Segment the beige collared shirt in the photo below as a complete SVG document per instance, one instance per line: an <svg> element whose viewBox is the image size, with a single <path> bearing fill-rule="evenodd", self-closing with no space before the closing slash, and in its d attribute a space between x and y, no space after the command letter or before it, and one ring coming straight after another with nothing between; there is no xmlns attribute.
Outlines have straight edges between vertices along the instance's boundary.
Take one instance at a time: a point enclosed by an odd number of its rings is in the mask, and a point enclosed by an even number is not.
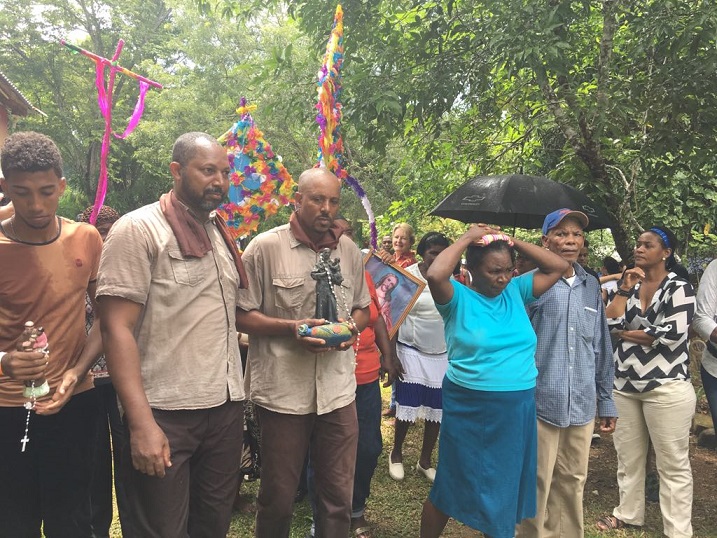
<svg viewBox="0 0 717 538"><path fill-rule="evenodd" d="M327 413L350 404L355 398L355 361L353 349L315 354L304 349L293 337L250 335L246 382L249 389L249 399L271 411L289 414ZM249 279L248 289L239 290L237 305L245 311L257 310L270 317L297 320L315 317L316 285L310 274L318 259L318 254L296 240L287 224L261 234L251 241L242 257ZM339 257L343 283L335 286L339 316L346 318L352 310L369 306L370 298L365 279L361 252L349 238L342 236L336 249L331 252L331 259Z"/></svg>
<svg viewBox="0 0 717 538"><path fill-rule="evenodd" d="M157 202L127 214L114 225L105 243L100 264L97 296L119 296L143 305L135 330L135 337L139 346L143 385L151 408L172 410L212 408L231 400L243 400L245 396L235 322L238 276L232 257L217 228L211 220L204 225L214 249L200 258L183 258L176 239Z"/></svg>

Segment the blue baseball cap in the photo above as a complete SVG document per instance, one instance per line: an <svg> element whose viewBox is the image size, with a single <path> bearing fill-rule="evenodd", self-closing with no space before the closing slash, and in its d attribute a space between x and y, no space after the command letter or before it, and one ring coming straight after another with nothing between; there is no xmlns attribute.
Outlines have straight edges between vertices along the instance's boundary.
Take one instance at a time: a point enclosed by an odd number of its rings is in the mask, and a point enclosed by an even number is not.
<svg viewBox="0 0 717 538"><path fill-rule="evenodd" d="M549 231L559 224L564 218L571 217L579 221L584 230L589 224L589 220L586 214L582 212L565 208L563 208L552 212L546 216L542 228L543 235L547 235Z"/></svg>

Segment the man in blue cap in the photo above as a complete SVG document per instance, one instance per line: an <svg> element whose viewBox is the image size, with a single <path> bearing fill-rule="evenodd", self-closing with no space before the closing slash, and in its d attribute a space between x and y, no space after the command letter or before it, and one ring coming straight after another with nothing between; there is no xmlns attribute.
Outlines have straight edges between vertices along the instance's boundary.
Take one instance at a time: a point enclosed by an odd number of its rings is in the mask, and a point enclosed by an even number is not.
<svg viewBox="0 0 717 538"><path fill-rule="evenodd" d="M612 397L614 369L610 339L598 280L588 275L577 260L584 243L584 231L589 221L585 213L568 209L561 209L548 214L543 225L542 245L571 263L570 267L559 281L536 301L528 306L528 313L537 336L536 365L538 369L536 392L536 405L538 420L538 488L536 517L522 522L516 530L519 538L538 538L549 537L582 538L584 534L582 501L594 424L596 405L600 421L600 432L607 433L614 431L617 413Z"/></svg>

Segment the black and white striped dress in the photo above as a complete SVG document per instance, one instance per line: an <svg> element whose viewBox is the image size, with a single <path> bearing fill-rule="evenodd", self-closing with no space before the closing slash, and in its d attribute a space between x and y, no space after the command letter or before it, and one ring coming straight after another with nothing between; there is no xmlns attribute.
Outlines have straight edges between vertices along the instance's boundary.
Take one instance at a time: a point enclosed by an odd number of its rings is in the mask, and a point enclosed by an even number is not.
<svg viewBox="0 0 717 538"><path fill-rule="evenodd" d="M636 284L627 300L625 313L622 317L607 319L611 331L634 330L642 330L656 339L650 347L621 339L613 355L616 363L614 389L626 392L646 392L673 380L686 380L690 379L689 370L688 330L695 313L695 294L693 286L670 271L653 296L651 303L643 314L641 307L639 294L640 284Z"/></svg>

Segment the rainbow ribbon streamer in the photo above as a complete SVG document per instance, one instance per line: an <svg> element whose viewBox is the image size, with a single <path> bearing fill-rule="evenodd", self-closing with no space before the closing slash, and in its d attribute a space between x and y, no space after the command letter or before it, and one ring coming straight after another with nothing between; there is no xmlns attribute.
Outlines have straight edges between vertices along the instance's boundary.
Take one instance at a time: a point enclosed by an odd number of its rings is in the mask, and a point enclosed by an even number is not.
<svg viewBox="0 0 717 538"><path fill-rule="evenodd" d="M343 11L340 3L336 9L333 26L327 45L324 61L318 74L318 96L316 121L319 125L320 133L318 140L319 150L317 167L326 167L341 180L346 182L358 196L368 216L370 227L371 244L376 250L377 246L377 231L375 217L366 193L358 181L347 173L345 166L343 142L340 130L340 125L342 117L342 108L340 100L341 92L341 68L343 61Z"/></svg>
<svg viewBox="0 0 717 538"><path fill-rule="evenodd" d="M100 173L96 195L90 220L93 225L96 221L98 213L105 200L108 184L108 175L107 162L112 134L119 139L124 139L131 134L139 122L144 110L145 97L150 86L162 90L162 85L127 69L118 64L118 59L124 45L124 41L119 39L114 55L111 59L104 58L63 40L59 41L72 52L84 55L94 61L96 66L95 81L98 94L98 106L104 119L105 127L101 148ZM115 79L117 72L139 81L139 96L132 115L124 132L120 136L112 131L112 102ZM105 68L109 68L109 77L105 83Z"/></svg>
<svg viewBox="0 0 717 538"><path fill-rule="evenodd" d="M243 96L237 112L241 118L217 140L226 147L231 169L229 193L229 202L220 206L218 210L225 219L235 239L243 237L257 230L259 223L277 212L279 208L293 203L296 184L255 123L250 112L256 109L254 105L248 106L246 100Z"/></svg>

